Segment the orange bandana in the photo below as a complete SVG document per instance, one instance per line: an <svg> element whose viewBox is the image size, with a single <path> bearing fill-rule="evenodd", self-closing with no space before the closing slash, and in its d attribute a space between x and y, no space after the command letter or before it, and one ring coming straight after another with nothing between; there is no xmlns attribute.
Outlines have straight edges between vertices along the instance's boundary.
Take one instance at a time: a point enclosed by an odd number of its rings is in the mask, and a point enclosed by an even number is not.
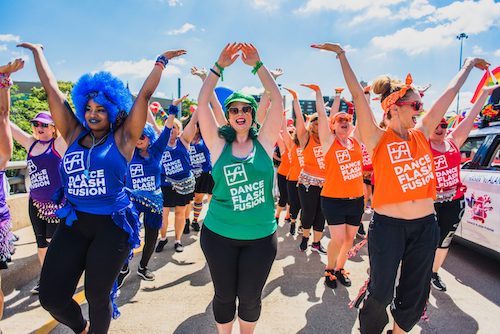
<svg viewBox="0 0 500 334"><path fill-rule="evenodd" d="M405 86L404 86L399 90L392 93L384 99L381 103L382 108L386 113L388 112L390 107L394 104L401 98L405 95L408 90L413 88L412 84L413 80L412 79L411 74L408 73L408 74L405 81Z"/></svg>

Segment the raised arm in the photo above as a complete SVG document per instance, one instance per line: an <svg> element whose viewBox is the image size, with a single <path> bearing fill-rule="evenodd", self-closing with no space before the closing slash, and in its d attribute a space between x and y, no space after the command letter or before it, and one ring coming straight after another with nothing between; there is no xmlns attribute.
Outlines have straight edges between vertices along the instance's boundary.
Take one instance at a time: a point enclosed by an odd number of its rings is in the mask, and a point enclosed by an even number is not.
<svg viewBox="0 0 500 334"><path fill-rule="evenodd" d="M231 65L239 57L238 53L241 47L239 43L232 43L226 45L222 51L216 63L204 81L199 93L198 102L198 117L201 134L211 153L213 164L217 160L225 144L225 140L218 136L218 129L219 125L215 117L210 108L209 103L215 87L220 76L221 75L219 67L224 68Z"/></svg>
<svg viewBox="0 0 500 334"><path fill-rule="evenodd" d="M453 101L462 86L469 75L473 67L476 67L485 70L489 64L484 59L476 58L467 58L462 68L452 80L444 92L434 103L417 124L416 127L421 130L427 138L435 129Z"/></svg>
<svg viewBox="0 0 500 334"><path fill-rule="evenodd" d="M345 52L339 44L329 43L325 43L323 44L315 44L311 47L328 51L335 52L340 62L343 74L349 90L353 98L356 109L358 126L363 141L370 152L374 149L384 132L377 125L375 118L369 105L364 96L364 92L346 57Z"/></svg>
<svg viewBox="0 0 500 334"><path fill-rule="evenodd" d="M210 105L211 107L217 122L219 126L221 126L227 124L227 120L224 113L223 109L214 91L211 95L210 98ZM199 77L202 81L203 83L207 77L207 72L205 68L201 68L199 69L196 67L192 67L191 70L191 74Z"/></svg>
<svg viewBox="0 0 500 334"><path fill-rule="evenodd" d="M119 148L123 155L129 159L131 159L138 140L143 131L147 116L148 108L148 102L159 84L163 70L170 59L186 54L186 50L175 50L173 51L166 51L158 58L156 63L143 85L125 121L121 127L117 129L115 136Z"/></svg>
<svg viewBox="0 0 500 334"><path fill-rule="evenodd" d="M270 157L272 157L274 147L278 138L279 132L281 125L281 119L283 112L283 104L281 94L275 81L267 69L261 61L257 49L251 44L243 43L241 47L242 55L242 61L246 64L253 67L252 73L257 74L263 86L265 91L269 96L271 103L269 110L266 115L265 119L259 132L258 139Z"/></svg>
<svg viewBox="0 0 500 334"><path fill-rule="evenodd" d="M460 148L466 140L469 134L473 127L474 120L479 114L487 99L492 93L496 89L500 87L500 85L496 85L494 86L484 87L480 96L476 101L471 109L467 115L459 124L448 136L449 137L454 140L455 144Z"/></svg>
<svg viewBox="0 0 500 334"><path fill-rule="evenodd" d="M10 128L9 122L10 112L10 88L13 84L10 75L15 72L23 68L25 62L21 59L16 59L15 61L3 66L0 66L0 170L5 169L8 162L12 156L13 146L12 134Z"/></svg>
<svg viewBox="0 0 500 334"><path fill-rule="evenodd" d="M35 141L36 140L34 137L23 130L10 120L10 128L12 132L12 135L15 141L16 141L28 151L29 149Z"/></svg>
<svg viewBox="0 0 500 334"><path fill-rule="evenodd" d="M291 150L293 146L293 141L292 137L288 131L286 115L286 110L283 114L281 130L281 134L283 141L286 146L288 150Z"/></svg>
<svg viewBox="0 0 500 334"><path fill-rule="evenodd" d="M268 94L265 90L261 97L256 114L257 123L262 124L264 120L268 110L270 103L270 99ZM275 81L280 76L284 73L282 69L278 68L273 70L269 71Z"/></svg>
<svg viewBox="0 0 500 334"><path fill-rule="evenodd" d="M84 129L71 109L71 108L66 99L66 96L59 89L56 79L51 70L44 55L42 45L29 43L20 43L18 47L26 48L32 51L34 58L35 66L41 83L47 94L49 108L57 128L66 142L66 143L71 144L78 136L83 129Z"/></svg>
<svg viewBox="0 0 500 334"><path fill-rule="evenodd" d="M334 140L334 136L330 130L329 125L329 120L327 116L322 94L321 90L319 86L314 84L303 84L302 86L309 88L315 91L316 99L316 108L318 115L318 131L320 142L322 146L323 152L328 152Z"/></svg>
<svg viewBox="0 0 500 334"><path fill-rule="evenodd" d="M343 89L341 88L336 88L335 91L335 95L333 103L330 111L329 118L331 119L338 113L340 109L341 100L341 93Z"/></svg>
<svg viewBox="0 0 500 334"><path fill-rule="evenodd" d="M300 106L297 92L293 90L288 88L283 88L292 94L293 102L293 110L295 117L296 134L299 141L301 147L305 147L309 137L308 130L307 130L302 111Z"/></svg>

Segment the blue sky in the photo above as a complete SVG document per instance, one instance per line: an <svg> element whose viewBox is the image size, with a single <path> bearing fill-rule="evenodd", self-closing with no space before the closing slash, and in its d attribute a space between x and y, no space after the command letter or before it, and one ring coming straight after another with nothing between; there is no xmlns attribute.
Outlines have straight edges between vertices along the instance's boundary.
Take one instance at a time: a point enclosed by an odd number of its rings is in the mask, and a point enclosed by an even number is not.
<svg viewBox="0 0 500 334"><path fill-rule="evenodd" d="M157 91L158 96L170 97L177 94L177 77L182 79L182 93L189 93L195 99L202 82L190 75L190 66L211 67L224 45L233 41L250 42L256 45L264 63L269 68L282 68L285 73L277 82L298 90L301 99L309 99L313 96L310 91L299 87L299 83L318 83L326 96L332 94L334 87L345 85L338 62L332 54L310 49L309 44L328 41L339 42L347 49L349 59L359 79L371 82L378 75L389 74L403 79L409 71L418 85L433 84L423 100L428 108L458 70L460 42L454 37L462 31L470 36L464 43L464 56L481 56L491 62L493 68L500 65L500 5L498 1L359 0L347 1L325 0L237 0L230 1L160 0L143 0L101 1L26 0L8 1L0 0L0 8L4 13L0 35L0 62L5 63L20 56L27 60L25 69L13 78L19 80L38 81L30 53L14 47L18 41L27 41L45 44L46 56L58 80L74 81L83 73L107 69L129 83L132 91L137 92L149 72L157 55L168 49L185 48L189 53L181 59L170 64ZM258 78L252 75L249 67L238 61L226 70L223 85L233 89L242 89L254 93L260 89ZM483 73L475 69L461 92L461 107L467 107L471 96Z"/></svg>

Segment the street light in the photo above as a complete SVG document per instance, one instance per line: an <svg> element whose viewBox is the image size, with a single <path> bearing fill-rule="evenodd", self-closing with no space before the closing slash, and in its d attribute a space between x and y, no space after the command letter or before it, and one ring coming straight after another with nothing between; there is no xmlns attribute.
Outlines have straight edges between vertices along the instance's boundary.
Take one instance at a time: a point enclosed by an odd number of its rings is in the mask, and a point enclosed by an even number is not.
<svg viewBox="0 0 500 334"><path fill-rule="evenodd" d="M467 39L469 37L468 35L464 33L461 33L455 37L459 40L460 40L460 52L459 67L459 71L462 65L462 59L463 43L463 39ZM459 97L460 91L458 91L457 96L457 115L459 115Z"/></svg>

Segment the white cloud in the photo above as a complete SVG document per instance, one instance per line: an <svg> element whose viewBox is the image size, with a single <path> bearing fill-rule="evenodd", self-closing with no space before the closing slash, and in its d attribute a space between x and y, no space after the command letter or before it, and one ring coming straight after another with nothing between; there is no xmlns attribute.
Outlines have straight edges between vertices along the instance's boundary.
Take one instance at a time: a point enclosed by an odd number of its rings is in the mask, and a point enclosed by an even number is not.
<svg viewBox="0 0 500 334"><path fill-rule="evenodd" d="M475 55L485 55L486 52L479 46L478 45L474 45L472 49L472 53Z"/></svg>
<svg viewBox="0 0 500 334"><path fill-rule="evenodd" d="M392 13L390 9L382 6L383 7L374 7L364 12L363 14L355 16L349 23L349 26L352 26L357 25L363 22L375 19L391 18L392 17Z"/></svg>
<svg viewBox="0 0 500 334"><path fill-rule="evenodd" d="M0 45L0 52L7 51L7 46L5 45Z"/></svg>
<svg viewBox="0 0 500 334"><path fill-rule="evenodd" d="M186 65L188 64L185 58L174 58L170 60L169 59L169 63L179 65Z"/></svg>
<svg viewBox="0 0 500 334"><path fill-rule="evenodd" d="M148 76L152 69L154 65L154 61L145 59L137 61L108 61L104 62L103 66L103 70L108 71L117 76L124 76L134 78L144 78ZM178 75L181 73L179 68L170 64L169 64L163 72L164 75Z"/></svg>
<svg viewBox="0 0 500 334"><path fill-rule="evenodd" d="M265 11L274 11L280 8L281 2L281 0L251 0L252 4L255 8L264 10Z"/></svg>
<svg viewBox="0 0 500 334"><path fill-rule="evenodd" d="M427 0L414 0L408 7L400 9L400 10L396 16L400 18L404 18L419 19L426 16L430 15L436 11L435 7L429 4Z"/></svg>
<svg viewBox="0 0 500 334"><path fill-rule="evenodd" d="M348 44L344 46L343 47L344 51L348 52L349 53L353 53L358 51L357 49L353 47L349 44Z"/></svg>
<svg viewBox="0 0 500 334"><path fill-rule="evenodd" d="M15 35L9 34L0 34L0 42L14 42L19 43L20 41L20 37Z"/></svg>
<svg viewBox="0 0 500 334"><path fill-rule="evenodd" d="M168 98L167 94L163 92L159 91L155 92L154 96L161 98Z"/></svg>
<svg viewBox="0 0 500 334"><path fill-rule="evenodd" d="M498 50L494 51L494 53L493 53L495 57L500 57L500 49L496 49Z"/></svg>
<svg viewBox="0 0 500 334"><path fill-rule="evenodd" d="M293 12L300 14L307 14L316 12L329 10L332 11L361 11L367 9L371 9L375 7L388 7L392 5L399 4L405 0L367 0L345 1L319 0L308 0L306 4Z"/></svg>
<svg viewBox="0 0 500 334"><path fill-rule="evenodd" d="M176 29L174 29L167 31L168 36L169 35L176 35L183 34L196 29L195 25L194 25L190 23L184 23L181 28Z"/></svg>
<svg viewBox="0 0 500 334"><path fill-rule="evenodd" d="M168 6L173 7L178 6L182 6L182 4L180 0L167 0L167 2Z"/></svg>
<svg viewBox="0 0 500 334"><path fill-rule="evenodd" d="M263 93L265 88L261 87L250 86L246 86L239 90L245 94L254 95L259 95Z"/></svg>

